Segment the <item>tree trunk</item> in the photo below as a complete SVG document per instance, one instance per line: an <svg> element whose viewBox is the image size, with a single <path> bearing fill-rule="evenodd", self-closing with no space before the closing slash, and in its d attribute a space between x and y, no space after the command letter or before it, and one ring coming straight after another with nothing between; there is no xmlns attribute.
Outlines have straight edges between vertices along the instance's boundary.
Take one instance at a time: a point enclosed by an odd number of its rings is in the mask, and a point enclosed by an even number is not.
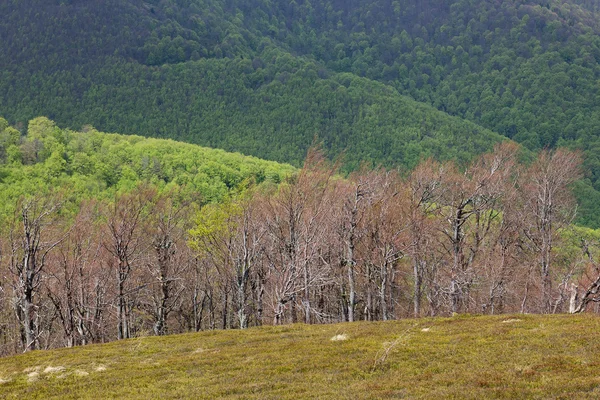
<svg viewBox="0 0 600 400"><path fill-rule="evenodd" d="M129 328L128 324L127 307L125 296L124 285L124 281L123 277L120 277L118 287L118 340L130 338Z"/></svg>
<svg viewBox="0 0 600 400"><path fill-rule="evenodd" d="M463 209L464 205L462 203L457 209L452 222L452 241L453 261L451 275L450 291L451 301L451 309L452 313L456 313L460 310L461 294L461 289L459 281L458 282L460 272L462 268L462 247L463 233L461 228L464 221Z"/></svg>
<svg viewBox="0 0 600 400"><path fill-rule="evenodd" d="M26 288L24 294L22 298L23 318L23 324L25 336L25 351L36 350L37 346L37 341L36 326L34 316L34 311L33 298L33 290L30 288Z"/></svg>
<svg viewBox="0 0 600 400"><path fill-rule="evenodd" d="M160 278L160 283L161 287L160 296L156 312L156 320L154 326L154 331L155 335L160 336L167 334L166 324L166 320L168 316L168 311L167 304L170 298L170 285L167 277L163 274Z"/></svg>
<svg viewBox="0 0 600 400"><path fill-rule="evenodd" d="M228 305L229 301L228 300L228 296L227 289L225 289L223 293L223 300L222 321L222 329L227 329L228 327L228 314L229 310Z"/></svg>
<svg viewBox="0 0 600 400"><path fill-rule="evenodd" d="M248 277L248 269L244 268L241 273L237 278L237 313L239 328L242 329L246 329L248 325L247 321L247 317L245 309L246 303L246 285Z"/></svg>
<svg viewBox="0 0 600 400"><path fill-rule="evenodd" d="M311 308L310 299L310 273L308 263L305 263L304 268L304 285L303 294L304 296L302 304L303 303L305 318L305 324L311 324L310 312Z"/></svg>
<svg viewBox="0 0 600 400"><path fill-rule="evenodd" d="M422 263L417 256L413 261L414 286L414 290L413 297L414 295L413 304L414 317L417 318L420 316L421 312L422 283L422 274L421 270L423 269Z"/></svg>
<svg viewBox="0 0 600 400"><path fill-rule="evenodd" d="M348 322L354 322L355 319L354 314L356 301L355 284L355 264L353 260L348 263L348 272L349 287L348 310Z"/></svg>
<svg viewBox="0 0 600 400"><path fill-rule="evenodd" d="M362 196L359 189L357 189L354 201L354 206L351 212L350 229L347 245L347 251L346 262L348 269L349 296L348 299L348 318L349 322L354 322L355 318L354 314L356 302L355 281L355 269L356 265L355 254L356 231L358 224L357 218L358 214L358 203Z"/></svg>
<svg viewBox="0 0 600 400"><path fill-rule="evenodd" d="M384 321L388 320L387 292L388 272L387 263L384 262L382 266L381 279L381 284L379 292L381 308L382 318Z"/></svg>
<svg viewBox="0 0 600 400"><path fill-rule="evenodd" d="M369 321L373 321L373 288L372 267L369 263L366 267L367 269L367 289L365 309L365 320Z"/></svg>
<svg viewBox="0 0 600 400"><path fill-rule="evenodd" d="M258 279L259 283L258 295L257 304L257 323L260 327L263 323L264 298L265 287L264 282L262 277Z"/></svg>
<svg viewBox="0 0 600 400"><path fill-rule="evenodd" d="M551 310L551 294L552 284L550 276L550 253L551 245L548 239L544 238L544 242L542 246L541 257L541 266L543 291L542 296L542 313L549 313Z"/></svg>
<svg viewBox="0 0 600 400"><path fill-rule="evenodd" d="M284 310L284 304L281 300L279 301L278 302L275 311L274 321L273 324L276 325L280 325L282 321L282 318Z"/></svg>

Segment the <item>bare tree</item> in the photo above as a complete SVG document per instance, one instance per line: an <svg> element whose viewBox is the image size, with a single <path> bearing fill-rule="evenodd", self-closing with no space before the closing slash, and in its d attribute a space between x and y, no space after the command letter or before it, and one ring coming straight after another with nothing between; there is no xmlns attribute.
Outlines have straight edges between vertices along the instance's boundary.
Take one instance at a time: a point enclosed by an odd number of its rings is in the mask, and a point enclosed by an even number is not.
<svg viewBox="0 0 600 400"><path fill-rule="evenodd" d="M407 213L409 224L410 243L408 249L412 264L414 285L413 292L413 312L415 317L421 316L421 302L423 295L423 287L428 265L428 255L432 253L433 242L432 235L435 231L432 217L439 207L439 201L442 193L441 186L444 169L440 164L428 159L413 170L409 178L406 186L409 192L405 195L409 198Z"/></svg>
<svg viewBox="0 0 600 400"><path fill-rule="evenodd" d="M501 212L500 218L495 219L489 242L483 250L482 263L484 278L483 284L487 284L487 294L485 302L481 305L482 311L494 314L505 312L508 299L511 293L511 286L522 286L520 281L527 280L527 271L522 269L528 265L528 253L522 249L519 233L522 227L520 218L518 194L512 182L507 181L502 199L496 206L496 210ZM513 297L515 289L513 288Z"/></svg>
<svg viewBox="0 0 600 400"><path fill-rule="evenodd" d="M347 320L351 322L355 320L355 316L357 300L357 247L363 239L366 232L364 220L366 216L369 204L373 204L373 199L381 182L382 172L378 171L371 172L364 168L353 174L345 181L338 184L335 191L340 204L334 204L334 207L339 209L340 213L330 215L337 215L337 234L342 242L335 244L343 247L341 258L342 264L346 269L345 273L348 286L348 295L344 297L347 307Z"/></svg>
<svg viewBox="0 0 600 400"><path fill-rule="evenodd" d="M189 265L188 261L189 257L186 251L184 224L186 220L187 204L177 205L174 199L176 193L171 192L165 194L157 195L152 199L148 216L144 224L145 235L149 240L153 253L147 257L147 267L153 280L150 286L151 290L152 305L150 311L154 319L153 330L156 335L165 335L168 331L167 322L170 314L178 304L184 289L183 277L186 269Z"/></svg>
<svg viewBox="0 0 600 400"><path fill-rule="evenodd" d="M128 303L129 296L141 288L128 288L128 281L133 268L138 266L140 254L145 250L140 230L141 221L148 202L155 194L151 189L140 187L130 194L119 195L112 204L107 207L105 218L106 218L103 246L112 256L107 264L116 272L117 294L117 335L118 339L130 338L130 326L129 322L131 307Z"/></svg>
<svg viewBox="0 0 600 400"><path fill-rule="evenodd" d="M226 282L232 280L235 288L236 303L235 308L238 325L241 329L248 328L248 286L264 245L265 227L260 223L256 207L257 202L247 197L234 200L229 200L219 205L215 204L206 205L201 211L197 219L197 227L191 231L194 246L201 256L208 257L217 268Z"/></svg>
<svg viewBox="0 0 600 400"><path fill-rule="evenodd" d="M595 231L587 228L577 227L564 232L562 236L566 239L563 243L563 258L567 252L568 262L570 266L568 273L566 274L569 279L564 286L562 296L568 295L569 299L568 310L569 313L580 313L585 311L590 303L600 303L600 266L597 260L597 254L599 250L600 242L600 235ZM575 257L569 257L567 249L577 251Z"/></svg>
<svg viewBox="0 0 600 400"><path fill-rule="evenodd" d="M46 284L48 295L56 309L62 326L67 348L79 344L83 345L98 340L104 324L102 318L105 311L105 297L107 278L101 267L103 255L103 250L98 240L97 209L95 202L88 202L83 204L65 239L58 247L50 259Z"/></svg>
<svg viewBox="0 0 600 400"><path fill-rule="evenodd" d="M317 285L322 284L327 275L324 268L315 268L320 259L319 252L327 226L328 196L331 195L330 186L331 179L336 169L326 161L321 151L313 148L309 152L303 169L281 186L276 195L270 197L265 204L265 216L271 247L267 254L273 286L274 323L281 323L286 306L289 302L292 322L297 322L296 297L300 295L306 323L310 323L313 310L311 303L312 289Z"/></svg>
<svg viewBox="0 0 600 400"><path fill-rule="evenodd" d="M38 346L40 337L43 332L40 322L44 316L40 314L39 293L43 283L44 271L48 254L61 242L63 235L56 229L51 228L56 219L61 203L51 196L44 199L40 198L24 199L20 200L13 218L10 224L9 232L10 252L9 269L12 274L15 312L20 323L23 334L22 341L24 351L35 350Z"/></svg>
<svg viewBox="0 0 600 400"><path fill-rule="evenodd" d="M365 235L361 243L360 260L366 267L371 277L376 279L377 290L381 319L386 320L390 319L392 315L392 298L391 289L396 271L397 262L404 257L406 252L406 238L403 236L406 232L405 204L399 188L400 181L396 172L381 171L374 176L373 181L377 183L375 193L370 199L364 223Z"/></svg>
<svg viewBox="0 0 600 400"><path fill-rule="evenodd" d="M440 210L447 224L443 231L448 241L445 248L451 258L450 265L450 284L449 293L451 301L451 312L457 312L464 306L467 299L467 294L475 276L473 266L482 244L490 230L492 222L500 217L497 205L503 194L503 186L510 176L516 149L513 145L502 144L497 146L494 152L482 156L463 173L459 172L455 166L448 164L443 184L443 195L440 201L443 206Z"/></svg>
<svg viewBox="0 0 600 400"><path fill-rule="evenodd" d="M558 230L562 227L572 222L576 209L569 187L580 175L581 156L577 153L562 149L554 151L543 150L524 176L521 185L521 193L525 199L523 220L528 222L524 232L525 236L529 239L537 251L542 281L542 290L540 301L543 312L551 312L552 280L552 251Z"/></svg>

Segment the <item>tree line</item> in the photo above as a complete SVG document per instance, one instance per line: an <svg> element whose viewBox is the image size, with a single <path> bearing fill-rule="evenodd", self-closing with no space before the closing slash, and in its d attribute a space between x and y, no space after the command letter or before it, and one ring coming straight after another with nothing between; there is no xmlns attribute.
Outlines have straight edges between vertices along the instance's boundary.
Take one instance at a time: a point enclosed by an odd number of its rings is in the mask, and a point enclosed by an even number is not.
<svg viewBox="0 0 600 400"><path fill-rule="evenodd" d="M544 151L530 164L520 162L515 144L503 143L462 168L452 162L424 161L408 174L392 170L363 168L342 179L337 172L338 164L329 162L317 148L310 151L301 170L276 185L254 185L248 180L223 201L197 208L175 189L161 191L146 182L127 192L120 192L111 200L84 200L75 216L63 212L63 195L21 198L2 232L0 270L0 353L5 354L36 349L89 344L139 336L301 322L318 323L448 315L455 313L537 313L580 312L599 299L600 275L596 255L600 245L600 233L571 225L576 209L569 187L580 176L580 155L566 150Z"/></svg>

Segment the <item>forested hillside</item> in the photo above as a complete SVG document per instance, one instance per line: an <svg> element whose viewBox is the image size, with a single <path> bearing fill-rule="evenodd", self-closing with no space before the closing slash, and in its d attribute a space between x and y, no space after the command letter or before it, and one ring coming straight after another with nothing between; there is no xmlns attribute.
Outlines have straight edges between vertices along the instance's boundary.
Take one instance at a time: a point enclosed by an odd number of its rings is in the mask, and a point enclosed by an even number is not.
<svg viewBox="0 0 600 400"><path fill-rule="evenodd" d="M119 332L119 339L140 328L131 321L132 301L139 304L140 288L133 284L151 285L156 280L163 281L162 292L166 300L159 309L166 320L171 299L169 293L172 268L177 254L177 272L187 268L195 261L195 255L187 249L185 233L197 209L208 204L225 202L231 197L257 187L275 186L295 172L292 166L169 140L101 133L89 127L80 132L58 128L50 119L40 117L29 121L25 137L0 117L0 354L42 347L53 347L57 328L61 329L65 345L82 344L110 339L105 333L111 308L120 305L119 312L126 310L125 320L133 325ZM121 303L114 301L110 276L117 275ZM125 305L123 290L132 292ZM127 280L132 269L136 279ZM159 253L156 261L150 248ZM177 299L181 293L170 293ZM160 233L167 236L160 242Z"/></svg>
<svg viewBox="0 0 600 400"><path fill-rule="evenodd" d="M19 5L3 4L0 12L27 29L26 33L4 43L3 76L0 82L0 108L11 121L25 121L40 114L77 129L88 123L102 130L172 138L300 165L308 147L317 135L335 155L345 150L348 167L356 167L361 161L413 167L422 157L431 155L441 159L457 158L463 161L490 148L500 137L473 124L450 117L400 95L394 88L351 74L333 74L311 59L293 56L274 39L253 37L245 27L235 25L235 13L193 2L186 7L161 3L154 6L135 2L116 2L113 7L98 6L88 1L50 5L28 1ZM16 36L11 25L4 25L2 37ZM242 42L228 47L232 35ZM255 39L243 40L242 33Z"/></svg>
<svg viewBox="0 0 600 400"><path fill-rule="evenodd" d="M0 119L0 355L155 335L303 322L307 324L382 320L475 313L577 313L600 310L600 229L600 176L600 2L584 0L446 1L237 0L17 0L0 2L0 110L8 119ZM0 385L25 383L25 375L0 376Z"/></svg>
<svg viewBox="0 0 600 400"><path fill-rule="evenodd" d="M173 141L102 133L90 127L82 132L60 129L49 119L41 117L28 122L28 134L24 137L0 117L0 218L4 218L11 213L20 197L61 195L61 203L77 208L82 200L110 200L119 192L126 193L145 181L161 191L176 191L182 201L199 205L223 200L229 193L247 185L265 182L277 183L294 170L291 166L226 152Z"/></svg>
<svg viewBox="0 0 600 400"><path fill-rule="evenodd" d="M281 2L226 0L133 0L98 3L90 0L52 1L30 0L0 3L0 37L0 110L12 124L24 123L37 115L46 115L64 127L79 129L88 123L102 130L172 138L300 165L303 156L316 134L334 156L344 150L349 170L363 161L411 167L428 154L442 160L455 158L464 162L492 146L502 134L533 150L564 145L585 150L586 181L578 183L581 222L596 226L600 168L598 130L600 119L598 83L600 54L598 4L594 1L426 1L402 0L342 1L322 0Z"/></svg>

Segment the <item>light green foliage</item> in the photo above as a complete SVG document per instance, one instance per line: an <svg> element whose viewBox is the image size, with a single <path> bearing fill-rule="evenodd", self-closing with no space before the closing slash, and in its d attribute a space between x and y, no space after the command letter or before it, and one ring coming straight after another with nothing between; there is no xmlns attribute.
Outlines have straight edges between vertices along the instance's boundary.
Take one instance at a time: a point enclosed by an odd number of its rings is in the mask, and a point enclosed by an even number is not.
<svg viewBox="0 0 600 400"><path fill-rule="evenodd" d="M229 237L234 238L237 221L236 217L240 215L243 211L241 206L236 201L227 198L223 202L204 205L197 214L194 227L189 231L190 239L190 244L193 249L200 253L204 253L214 248L216 240L223 239L227 242Z"/></svg>
<svg viewBox="0 0 600 400"><path fill-rule="evenodd" d="M116 191L128 192L142 182L151 183L161 190L177 188L187 200L202 204L221 201L248 178L260 183L268 181L275 182L293 171L292 167L232 153L166 140L101 133L92 129L85 132L76 132L60 129L51 121L46 118L37 118L30 123L27 136L17 146L12 140L0 141L0 154L7 154L0 162L0 214L6 214L14 206L16 199L23 195L30 195L48 191L64 191L69 201L75 204L86 198L111 198ZM3 132L14 137L10 127L0 133L1 140Z"/></svg>
<svg viewBox="0 0 600 400"><path fill-rule="evenodd" d="M589 265L590 261L596 262L600 261L600 229L593 229L580 226L572 225L559 232L561 237L560 246L555 249L555 256L557 260L557 265L561 265L576 276L581 276ZM569 271L564 272L569 274Z"/></svg>
<svg viewBox="0 0 600 400"><path fill-rule="evenodd" d="M22 152L19 146L18 145L10 144L6 149L6 159L8 164L18 164L20 165L22 161Z"/></svg>

